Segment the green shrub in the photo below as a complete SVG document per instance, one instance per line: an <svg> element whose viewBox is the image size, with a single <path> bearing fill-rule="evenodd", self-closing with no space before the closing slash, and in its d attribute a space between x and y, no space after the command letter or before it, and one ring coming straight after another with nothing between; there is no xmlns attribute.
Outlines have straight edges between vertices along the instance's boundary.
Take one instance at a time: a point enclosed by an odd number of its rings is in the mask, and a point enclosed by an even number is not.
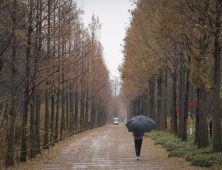
<svg viewBox="0 0 222 170"><path fill-rule="evenodd" d="M188 161L192 161L193 159L193 157L188 155L188 156L185 157L185 160Z"/></svg>
<svg viewBox="0 0 222 170"><path fill-rule="evenodd" d="M180 152L176 150L171 151L168 155L168 157L184 157L184 153Z"/></svg>
<svg viewBox="0 0 222 170"><path fill-rule="evenodd" d="M194 139L194 136L189 136L189 133L188 136L188 142L182 142L182 140L167 132L157 131L155 130L150 133L146 133L146 137L150 137L151 139L155 140L155 145L159 144L169 152L167 157L184 157L186 161L191 161L191 164L195 166L206 167L210 167L213 169L222 169L222 153L213 153L212 150L212 140L213 139L209 140L210 144L210 146L206 148L198 149L197 146L192 144L189 139Z"/></svg>
<svg viewBox="0 0 222 170"><path fill-rule="evenodd" d="M191 165L203 167L211 167L213 164L213 162L209 160L206 160L202 158L197 158L199 159L193 159L191 163Z"/></svg>

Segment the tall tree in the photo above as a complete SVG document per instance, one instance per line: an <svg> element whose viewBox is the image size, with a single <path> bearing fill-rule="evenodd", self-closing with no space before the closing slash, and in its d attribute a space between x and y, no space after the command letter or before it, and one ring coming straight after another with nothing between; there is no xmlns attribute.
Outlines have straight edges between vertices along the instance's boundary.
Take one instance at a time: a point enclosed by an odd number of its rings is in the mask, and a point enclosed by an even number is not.
<svg viewBox="0 0 222 170"><path fill-rule="evenodd" d="M17 28L15 28L17 20L16 14L17 16L17 1L15 0L13 0L12 15L12 34L11 32L12 40L12 48L11 46L12 52L11 68L12 80L11 78L12 83L12 87L11 100L12 100L11 104L10 117L10 121L11 123L9 131L7 134L8 142L6 160L6 167L10 166L14 166L14 158L13 160L14 154L14 144L15 128L16 110L16 55L17 49L15 29Z"/></svg>
<svg viewBox="0 0 222 170"><path fill-rule="evenodd" d="M37 154L41 154L41 148L40 131L40 119L41 99L40 88L38 85L36 88L36 110L35 127L35 134L36 152ZM36 45L38 49L37 50L37 56L39 57L42 51L42 38L43 40L42 31L42 11L43 5L42 0L38 0L37 3L37 25L36 32L37 36L36 38L37 40ZM40 76L40 74L38 74L40 71L39 67L37 65L36 70L37 74L36 77L39 78ZM37 58L35 62L38 63L38 62Z"/></svg>
<svg viewBox="0 0 222 170"><path fill-rule="evenodd" d="M43 148L45 149L49 149L49 88L49 82L50 81L46 80L45 98L45 128L44 137ZM49 60L51 56L51 47L50 43L51 39L50 40L51 34L51 4L52 4L51 0L48 0L48 4L47 5L48 9L47 18L47 57L46 62L49 63ZM45 68L48 70L48 75L49 73L49 68Z"/></svg>
<svg viewBox="0 0 222 170"><path fill-rule="evenodd" d="M32 23L32 17L33 9L32 11L33 5L33 1L31 0L27 3L29 3L28 23L27 34L27 49L26 56L25 73L25 84L24 101L23 119L22 124L22 141L21 152L20 161L22 162L26 162L27 150L26 152L27 146L26 140L27 126L28 107L29 101L30 81L29 76L30 78L30 67L29 62L30 64L31 50L31 36L33 28Z"/></svg>
<svg viewBox="0 0 222 170"><path fill-rule="evenodd" d="M215 28L214 37L215 37L214 46L214 68L213 87L213 150L214 152L218 152L222 151L221 128L220 109L220 86L221 82L220 69L220 51L221 45L220 47L221 39L220 41L221 28L222 8L222 1L220 0L215 0L215 15L216 15L214 24Z"/></svg>

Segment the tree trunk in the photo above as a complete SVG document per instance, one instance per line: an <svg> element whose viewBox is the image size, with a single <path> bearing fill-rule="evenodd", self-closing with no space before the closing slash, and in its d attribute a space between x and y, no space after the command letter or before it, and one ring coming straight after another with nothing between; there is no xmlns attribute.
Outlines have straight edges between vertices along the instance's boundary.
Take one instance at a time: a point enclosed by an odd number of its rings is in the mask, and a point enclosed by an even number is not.
<svg viewBox="0 0 222 170"><path fill-rule="evenodd" d="M161 91L161 108L160 117L159 121L160 119L159 129L163 131L164 130L167 128L166 125L167 118L166 115L167 117L166 112L166 76L164 73L162 76Z"/></svg>
<svg viewBox="0 0 222 170"><path fill-rule="evenodd" d="M127 123L130 119L130 104L131 103L127 104Z"/></svg>
<svg viewBox="0 0 222 170"><path fill-rule="evenodd" d="M167 101L168 99L167 96L168 98L167 93L168 85L167 87L168 82L167 84L168 77L167 76L167 72L166 70L165 81L165 97L164 110L164 119L165 117L164 121L165 129L167 128Z"/></svg>
<svg viewBox="0 0 222 170"><path fill-rule="evenodd" d="M36 148L36 152L37 154L41 154L41 150L40 129L40 117L41 99L39 87L36 87L36 112L35 129L35 134ZM37 59L39 56L41 51L42 45L42 34L41 36L42 30L42 0L38 0L37 5L37 26L36 31L38 35L37 37L38 41L38 45L36 41L36 43L37 49L38 47L37 54L36 62L37 64ZM36 69L37 75L39 71L38 67L37 66Z"/></svg>
<svg viewBox="0 0 222 170"><path fill-rule="evenodd" d="M189 57L188 55L188 66L186 78L186 89L185 93L184 108L184 129L182 139L182 141L187 141L187 129L188 113L188 108L189 92L189 85L190 87L189 78L190 72L189 67L191 59L190 55Z"/></svg>
<svg viewBox="0 0 222 170"><path fill-rule="evenodd" d="M161 111L161 97L162 91L161 87L162 83L162 77L159 77L158 81L158 85L157 100L157 107L156 122L156 129L159 130L160 130L160 119L161 113L160 115Z"/></svg>
<svg viewBox="0 0 222 170"><path fill-rule="evenodd" d="M199 98L200 94L200 90L201 89L197 88L197 99L196 114L196 119L195 130L195 134L194 145L197 145L199 142L199 136L198 138L199 134L199 123L200 125L199 120L200 108L199 110L200 105L198 105L199 100L200 96Z"/></svg>
<svg viewBox="0 0 222 170"><path fill-rule="evenodd" d="M83 129L84 127L84 93L83 91L81 101L81 105L80 118L80 128Z"/></svg>
<svg viewBox="0 0 222 170"><path fill-rule="evenodd" d="M87 89L86 95L86 99L85 110L86 108L85 113L85 127L89 126L88 125L88 114L89 106L88 95L88 91Z"/></svg>
<svg viewBox="0 0 222 170"><path fill-rule="evenodd" d="M129 122L133 116L133 101L130 102L130 106L129 115L130 113Z"/></svg>
<svg viewBox="0 0 222 170"><path fill-rule="evenodd" d="M44 137L43 148L45 149L49 149L49 103L48 90L46 88L45 93L45 128ZM49 86L45 87L47 88Z"/></svg>
<svg viewBox="0 0 222 170"><path fill-rule="evenodd" d="M54 146L54 141L55 143L54 136L54 132L55 128L54 130L55 118L54 120L55 114L55 93L56 95L55 86L55 78L53 74L52 87L51 104L51 128L50 141L50 145ZM55 37L56 35L56 9L55 11L57 3L54 3L53 22L53 33ZM56 39L54 36L53 41L53 58L57 57L56 56ZM57 67L53 66L53 72L57 69L55 68Z"/></svg>
<svg viewBox="0 0 222 170"><path fill-rule="evenodd" d="M56 104L56 114L55 129L55 134L54 139L55 143L57 143L59 138L58 134L59 130L59 110L60 96L60 92L59 87L57 91Z"/></svg>
<svg viewBox="0 0 222 170"><path fill-rule="evenodd" d="M216 22L215 24L216 28L214 48L215 48L214 59L214 74L213 81L214 85L213 94L213 152L221 152L222 150L221 132L220 109L220 85L221 81L220 72L220 41L221 23L221 12L222 4L221 0L220 0L218 5L216 5Z"/></svg>
<svg viewBox="0 0 222 170"><path fill-rule="evenodd" d="M130 119L135 116L136 116L136 108L135 101L137 100L133 99L135 100L132 100L131 109L131 118Z"/></svg>
<svg viewBox="0 0 222 170"><path fill-rule="evenodd" d="M75 97L75 121L74 119L75 123L75 131L79 130L78 129L78 93L76 88Z"/></svg>
<svg viewBox="0 0 222 170"><path fill-rule="evenodd" d="M11 70L12 78L12 89L11 102L10 121L11 123L10 128L7 133L8 144L7 148L6 163L6 167L10 166L14 166L13 154L14 152L14 144L15 128L16 110L16 47L16 36L14 32L15 31L14 29L15 27L13 27L11 35L12 35L12 58L11 62L12 66ZM13 25L15 26L16 24L16 20L17 4L16 0L14 0L13 3L13 10L12 15Z"/></svg>
<svg viewBox="0 0 222 170"><path fill-rule="evenodd" d="M98 114L97 118L98 126L101 127L102 117L102 113L99 107L98 112Z"/></svg>
<svg viewBox="0 0 222 170"><path fill-rule="evenodd" d="M198 142L198 148L204 148L209 146L208 134L208 130L206 114L206 89L204 81L203 81L200 76L200 80L201 80L198 85L199 87L199 97L197 103L197 105L199 113L198 112L199 118L199 123ZM200 29L201 27L200 32L201 34L199 42L200 49L200 53L199 55L201 56L198 61L198 68L205 67L207 61L206 60L208 44L208 31L206 28L206 20L208 19L207 12L209 8L209 1L204 1L204 2L205 8L204 6L204 11L202 11L200 17L199 16ZM202 73L205 74L205 72Z"/></svg>
<svg viewBox="0 0 222 170"><path fill-rule="evenodd" d="M98 125L98 120L97 122L98 114L98 110L99 112L98 107L98 105L96 103L94 110L95 108L94 113L94 115L95 125L99 126Z"/></svg>
<svg viewBox="0 0 222 170"><path fill-rule="evenodd" d="M154 106L155 108L154 104L155 106L154 102L154 98L155 88L155 84L154 79L151 79L149 83L150 87L150 98L149 96L150 102L150 109L149 107L150 117L153 118L155 121L155 111Z"/></svg>
<svg viewBox="0 0 222 170"><path fill-rule="evenodd" d="M69 110L70 108L70 113L69 118L70 116L69 123L70 121L69 126L69 130L70 136L72 136L73 130L73 98L72 97L73 93L72 95L71 90L70 88L69 98L70 106Z"/></svg>
<svg viewBox="0 0 222 170"><path fill-rule="evenodd" d="M140 111L139 115L143 115L143 96L142 94L139 98L140 103L139 106L139 111Z"/></svg>
<svg viewBox="0 0 222 170"><path fill-rule="evenodd" d="M206 113L206 92L204 84L203 86L202 84L199 92L199 101L198 99L197 103L199 110L199 126L198 139L199 137L198 142L198 148L204 148L209 146L208 133L208 127Z"/></svg>
<svg viewBox="0 0 222 170"><path fill-rule="evenodd" d="M138 100L137 98L137 102L138 114L136 115L141 115L141 104L142 106L141 96L139 96Z"/></svg>
<svg viewBox="0 0 222 170"><path fill-rule="evenodd" d="M27 128L26 130L27 122L28 107L29 101L29 69L28 62L26 59L26 78L25 83L26 85L24 95L24 103L23 107L24 107L23 111L22 126L22 134L21 151L20 162L26 162L26 155L27 155L26 151L27 145L26 140L26 136Z"/></svg>
<svg viewBox="0 0 222 170"><path fill-rule="evenodd" d="M57 97L56 106L56 115L55 130L55 135L54 137L55 143L58 143L59 139L59 112L60 106L59 108L60 102L60 89L61 85L60 84L60 80L61 80L59 76L57 81L58 81ZM60 44L61 46L60 37L58 40L58 47L57 45L58 51L58 58L60 62L58 65L58 71L60 71L61 56L60 53L61 53L60 50ZM60 0L58 2L59 7L57 8L59 8L58 11L59 29L58 27L59 32L58 30L58 36L60 36L61 32L60 28L61 30L60 22L61 24L60 9Z"/></svg>
<svg viewBox="0 0 222 170"><path fill-rule="evenodd" d="M54 146L54 114L55 102L54 87L54 79L53 82L53 91L51 97L51 128L50 141L50 145Z"/></svg>
<svg viewBox="0 0 222 170"><path fill-rule="evenodd" d="M65 65L63 61L62 63L62 77L61 75L62 79L62 95L61 93L62 97L62 116L60 130L60 140L63 140L65 132L65 127L66 129L65 122L65 99L66 101L65 94L65 77L64 73L65 67L64 69ZM65 52L65 44L66 46L64 38L62 38L62 56L61 54L62 59L63 59L65 55L64 56Z"/></svg>
<svg viewBox="0 0 222 170"><path fill-rule="evenodd" d="M46 80L45 98L45 130L44 137L43 148L45 149L49 149L49 144L50 146L49 139L49 95L48 97L49 89L48 91L49 86L49 82L50 81ZM51 39L50 40L51 32L51 23L50 21L51 17L50 19L51 9L51 0L48 0L48 5L47 3L48 8L47 25L48 26L47 31L47 56L46 63L50 64L49 63L49 62L51 55L50 43ZM47 72L49 72L48 68L47 67Z"/></svg>
<svg viewBox="0 0 222 170"><path fill-rule="evenodd" d="M1 126L2 127L4 123L4 121L7 121L8 119L8 101L6 101L6 103L4 107L4 111L3 115L4 113L2 121ZM3 104L4 106L4 103Z"/></svg>
<svg viewBox="0 0 222 170"><path fill-rule="evenodd" d="M182 138L184 130L184 101L185 97L184 99L185 91L185 71L183 66L181 64L180 69L180 80L179 95L179 128L178 137L181 138Z"/></svg>
<svg viewBox="0 0 222 170"><path fill-rule="evenodd" d="M171 119L171 133L175 135L173 136L177 136L178 132L177 119L177 115L176 100L177 99L176 86L177 80L176 67L174 67L173 80L173 95L172 104Z"/></svg>
<svg viewBox="0 0 222 170"><path fill-rule="evenodd" d="M60 133L60 140L63 140L63 135L65 131L65 96L64 81L64 74L62 74L62 83L63 81L62 88L62 95L61 93L62 97L62 116L61 120Z"/></svg>
<svg viewBox="0 0 222 170"><path fill-rule="evenodd" d="M66 128L67 132L69 128L68 129L69 125L68 127L69 123L68 125L69 121L69 115L68 117L69 113L69 106L68 108L69 104L68 106L69 102L68 103L69 99L68 91L66 91Z"/></svg>
<svg viewBox="0 0 222 170"><path fill-rule="evenodd" d="M94 114L94 101L92 101L91 108L91 121L93 128L95 124L94 116L95 112Z"/></svg>
<svg viewBox="0 0 222 170"><path fill-rule="evenodd" d="M26 64L25 69L26 67L25 74L26 78L25 79L25 84L24 101L24 109L23 113L22 130L22 138L21 151L20 162L26 162L26 157L27 153L26 152L27 144L26 142L27 122L28 107L29 101L29 73L29 65L31 54L31 42L32 24L32 15L33 1L31 0L29 6L29 14L28 19L29 27L28 25L27 43L27 47L26 60Z"/></svg>
<svg viewBox="0 0 222 170"><path fill-rule="evenodd" d="M148 95L149 91L148 88L145 92L144 97L144 114L149 117L150 117L150 113L148 107L149 109L149 93Z"/></svg>
<svg viewBox="0 0 222 170"><path fill-rule="evenodd" d="M35 134L36 148L36 152L37 154L41 154L41 147L40 142L41 144L40 139L40 115L41 101L40 97L39 90L37 90L36 97L36 113L35 128Z"/></svg>
<svg viewBox="0 0 222 170"><path fill-rule="evenodd" d="M30 123L30 149L31 147L30 152L30 158L35 158L36 156L36 150L35 135L35 109L36 105L35 94L35 89L34 85L35 87L34 83L32 89L31 105Z"/></svg>
<svg viewBox="0 0 222 170"><path fill-rule="evenodd" d="M40 5L38 0L37 4L37 8L36 10L37 12L36 17L36 21L35 30L36 28L35 37L35 41L34 45L35 53L34 70L31 85L32 83L32 88L31 105L30 123L30 156L31 158L35 158L37 153L39 153L37 150L41 148L37 148L36 150L37 144L36 137L36 133L38 133L38 138L39 136L39 132L36 132L36 122L35 122L37 107L37 102L36 98L38 91L38 87L36 87L36 83L37 77L39 71L38 66L38 59L39 49L38 44L40 47L40 41L38 42L39 38L40 40L39 33L40 33L39 30L39 7ZM40 147L40 141L39 143L39 147ZM39 105L38 107L40 107Z"/></svg>

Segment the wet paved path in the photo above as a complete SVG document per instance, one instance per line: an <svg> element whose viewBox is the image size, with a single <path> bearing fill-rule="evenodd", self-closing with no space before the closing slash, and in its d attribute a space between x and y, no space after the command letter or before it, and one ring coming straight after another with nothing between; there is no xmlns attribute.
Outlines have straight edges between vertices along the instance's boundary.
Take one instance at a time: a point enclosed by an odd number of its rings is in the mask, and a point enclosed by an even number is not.
<svg viewBox="0 0 222 170"><path fill-rule="evenodd" d="M202 168L190 166L190 162L186 162L183 158L168 158L167 153L161 146L154 146L154 141L148 138L144 139L142 146L141 153L141 160L136 160L133 138L132 134L128 132L124 124L114 125L110 124L103 127L97 128L83 133L73 138L69 145L64 147L62 152L56 158L46 162L42 164L36 164L33 169L57 170L82 169L99 169L103 170L108 169L119 169L117 170L126 169L133 170L135 169L140 170L144 169L155 170L187 170L202 169Z"/></svg>

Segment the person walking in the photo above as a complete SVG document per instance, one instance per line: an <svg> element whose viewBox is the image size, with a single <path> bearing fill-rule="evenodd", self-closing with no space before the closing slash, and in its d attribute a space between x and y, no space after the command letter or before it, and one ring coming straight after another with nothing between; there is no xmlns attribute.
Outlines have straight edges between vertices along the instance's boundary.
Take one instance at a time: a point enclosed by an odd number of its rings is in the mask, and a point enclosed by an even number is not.
<svg viewBox="0 0 222 170"><path fill-rule="evenodd" d="M133 132L132 134L134 137L135 148L137 159L138 160L140 160L140 155L141 149L143 138L143 137L145 134L144 133L140 134L137 134Z"/></svg>

